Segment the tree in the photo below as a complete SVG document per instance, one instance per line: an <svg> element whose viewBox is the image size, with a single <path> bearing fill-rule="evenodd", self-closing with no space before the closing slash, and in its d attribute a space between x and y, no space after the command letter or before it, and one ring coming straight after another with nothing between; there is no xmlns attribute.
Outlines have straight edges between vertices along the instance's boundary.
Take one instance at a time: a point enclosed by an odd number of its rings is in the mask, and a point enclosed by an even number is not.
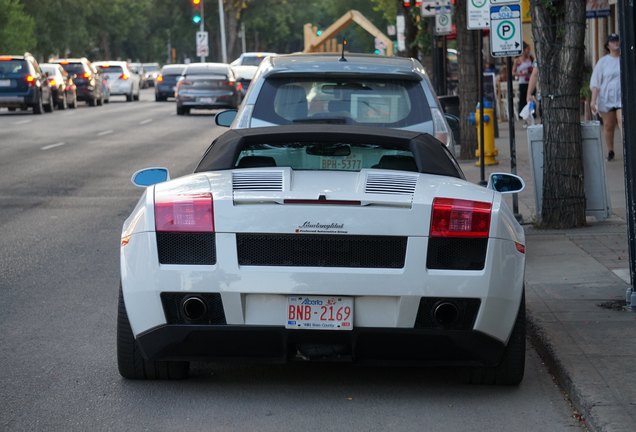
<svg viewBox="0 0 636 432"><path fill-rule="evenodd" d="M36 42L35 31L35 21L25 12L22 4L17 0L0 0L0 52L9 54L23 54L24 52L31 51Z"/></svg>
<svg viewBox="0 0 636 432"><path fill-rule="evenodd" d="M543 178L543 198L539 225L546 228L560 229L577 227L585 225L585 203L582 156L582 145L580 121L580 92L583 75L585 22L586 0L531 0L534 39L539 69L539 85L541 89L544 155Z"/></svg>
<svg viewBox="0 0 636 432"><path fill-rule="evenodd" d="M478 77L478 63L481 59L482 54L478 52L480 31L476 30L467 30L467 9L465 5L461 5L455 8L455 15L457 34L458 62L458 90L460 102L460 119L468 119L471 112L475 112L475 106L479 100ZM474 158L475 149L477 141L477 135L476 128L471 125L466 121L461 122L460 139L460 159L470 159Z"/></svg>

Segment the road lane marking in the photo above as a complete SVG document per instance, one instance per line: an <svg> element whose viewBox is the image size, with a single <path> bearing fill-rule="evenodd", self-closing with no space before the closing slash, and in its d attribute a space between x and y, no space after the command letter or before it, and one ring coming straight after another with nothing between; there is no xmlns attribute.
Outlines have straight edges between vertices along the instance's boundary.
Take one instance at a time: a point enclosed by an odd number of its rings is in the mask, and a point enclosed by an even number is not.
<svg viewBox="0 0 636 432"><path fill-rule="evenodd" d="M60 142L53 144L42 147L41 146L41 150L47 150L58 147L62 146L66 144L65 142Z"/></svg>
<svg viewBox="0 0 636 432"><path fill-rule="evenodd" d="M97 136L102 136L107 135L113 133L113 130L112 130L108 129L110 130L105 130L98 133L97 132Z"/></svg>
<svg viewBox="0 0 636 432"><path fill-rule="evenodd" d="M153 121L153 119L147 119L142 121L138 124L142 125L147 124Z"/></svg>
<svg viewBox="0 0 636 432"><path fill-rule="evenodd" d="M15 125L20 125L28 123L32 121L33 120L22 120L14 122Z"/></svg>

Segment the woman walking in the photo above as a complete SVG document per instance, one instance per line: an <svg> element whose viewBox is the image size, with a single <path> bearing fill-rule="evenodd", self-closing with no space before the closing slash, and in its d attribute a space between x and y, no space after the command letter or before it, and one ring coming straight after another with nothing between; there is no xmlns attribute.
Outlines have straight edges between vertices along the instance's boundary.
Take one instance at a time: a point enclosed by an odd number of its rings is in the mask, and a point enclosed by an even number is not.
<svg viewBox="0 0 636 432"><path fill-rule="evenodd" d="M608 151L608 161L613 160L615 156L614 149L614 131L617 125L622 133L622 111L621 94L620 71L620 49L619 36L613 33L608 36L605 48L610 52L599 59L593 71L590 82L590 88L592 89L591 108L593 114L600 113L603 123L603 135Z"/></svg>
<svg viewBox="0 0 636 432"><path fill-rule="evenodd" d="M529 79L532 72L534 59L530 52L530 46L525 42L523 42L523 49L522 54L515 59L512 70L513 75L518 80L519 86L518 114L519 112L520 114L526 104L525 97L527 93Z"/></svg>

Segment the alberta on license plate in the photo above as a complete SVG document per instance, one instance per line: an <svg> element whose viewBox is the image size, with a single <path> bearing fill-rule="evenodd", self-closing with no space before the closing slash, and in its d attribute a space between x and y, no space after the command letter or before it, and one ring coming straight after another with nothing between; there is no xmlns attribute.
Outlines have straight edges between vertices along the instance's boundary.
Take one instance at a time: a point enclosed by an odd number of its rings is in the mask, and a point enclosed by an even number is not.
<svg viewBox="0 0 636 432"><path fill-rule="evenodd" d="M327 296L288 296L286 328L293 329L338 330L352 330L353 326L353 297Z"/></svg>

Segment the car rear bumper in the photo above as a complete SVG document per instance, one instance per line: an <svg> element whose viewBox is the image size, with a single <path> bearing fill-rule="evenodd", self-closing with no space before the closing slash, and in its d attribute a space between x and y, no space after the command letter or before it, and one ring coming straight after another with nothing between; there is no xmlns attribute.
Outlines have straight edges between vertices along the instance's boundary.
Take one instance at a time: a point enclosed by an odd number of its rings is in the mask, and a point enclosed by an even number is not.
<svg viewBox="0 0 636 432"><path fill-rule="evenodd" d="M366 328L357 328L350 331L296 330L270 326L190 325L162 325L137 336L137 343L145 358L152 360L201 360L224 359L251 359L264 361L285 362L295 360L343 360L373 363L391 363L409 365L439 365L496 366L500 361L506 345L478 331Z"/></svg>
<svg viewBox="0 0 636 432"><path fill-rule="evenodd" d="M34 105L36 101L35 93L31 92L30 93L21 95L0 95L0 107L17 108Z"/></svg>
<svg viewBox="0 0 636 432"><path fill-rule="evenodd" d="M98 98L95 94L95 90L93 88L89 87L77 87L77 99L80 100L85 101L94 100Z"/></svg>

